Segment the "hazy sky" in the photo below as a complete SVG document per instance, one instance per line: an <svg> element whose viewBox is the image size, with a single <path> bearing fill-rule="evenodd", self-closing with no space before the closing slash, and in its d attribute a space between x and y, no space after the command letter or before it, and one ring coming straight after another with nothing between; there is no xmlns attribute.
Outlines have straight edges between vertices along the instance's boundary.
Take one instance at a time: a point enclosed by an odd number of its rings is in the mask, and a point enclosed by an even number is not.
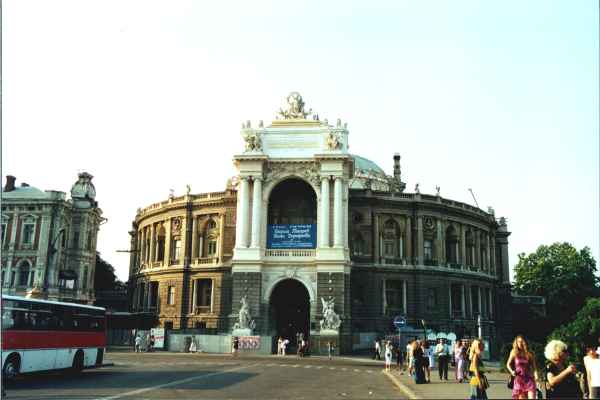
<svg viewBox="0 0 600 400"><path fill-rule="evenodd" d="M517 262L517 253L534 251L538 245L567 240L579 248L589 245L596 260L599 254L599 82L598 3L594 1L348 1L126 1L3 0L2 9L2 172L39 188L69 191L79 169L92 173L98 200L108 222L101 227L97 249L117 270L119 278L127 280L129 255L115 252L129 247L129 231L137 209L167 198L170 187L180 196L189 183L194 193L223 190L227 179L235 174L231 157L243 149L240 128L242 121L272 120L288 92L299 90L308 106L333 123L338 117L348 123L350 151L372 160L392 175L393 152L402 153L402 177L411 193L418 181L422 193L434 193L438 184L443 197L474 204L468 188L472 188L481 209L491 205L510 224L510 266Z"/></svg>

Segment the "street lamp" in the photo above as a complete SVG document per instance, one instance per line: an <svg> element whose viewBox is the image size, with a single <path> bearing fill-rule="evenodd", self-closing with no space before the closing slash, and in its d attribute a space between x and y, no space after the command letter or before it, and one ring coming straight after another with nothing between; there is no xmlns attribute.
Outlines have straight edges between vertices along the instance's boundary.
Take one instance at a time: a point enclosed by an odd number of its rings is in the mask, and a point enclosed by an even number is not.
<svg viewBox="0 0 600 400"><path fill-rule="evenodd" d="M481 314L478 314L477 319L478 334L478 338L480 339L484 338L482 336L482 325Z"/></svg>
<svg viewBox="0 0 600 400"><path fill-rule="evenodd" d="M424 332L424 340L427 341L427 334L426 323L425 319L422 319L421 322L423 326Z"/></svg>

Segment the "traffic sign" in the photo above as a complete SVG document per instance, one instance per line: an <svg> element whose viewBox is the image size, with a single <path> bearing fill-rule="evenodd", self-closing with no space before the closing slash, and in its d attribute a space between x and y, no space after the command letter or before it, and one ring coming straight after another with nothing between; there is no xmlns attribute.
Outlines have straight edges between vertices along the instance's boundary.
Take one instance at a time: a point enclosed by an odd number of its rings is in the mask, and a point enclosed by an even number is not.
<svg viewBox="0 0 600 400"><path fill-rule="evenodd" d="M400 329L405 326L406 326L406 318L403 316L396 316L393 321L394 326L398 329Z"/></svg>

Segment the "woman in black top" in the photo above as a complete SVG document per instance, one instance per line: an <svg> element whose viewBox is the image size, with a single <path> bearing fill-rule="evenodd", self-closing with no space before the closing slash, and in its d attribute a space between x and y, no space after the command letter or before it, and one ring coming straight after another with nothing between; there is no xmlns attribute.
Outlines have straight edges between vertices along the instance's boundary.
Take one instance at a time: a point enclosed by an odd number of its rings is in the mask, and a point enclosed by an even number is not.
<svg viewBox="0 0 600 400"><path fill-rule="evenodd" d="M580 388L579 383L576 376L577 370L573 364L567 365L568 354L567 350L567 346L564 342L557 340L552 340L547 345L545 349L545 357L549 360L546 366L547 374L547 399L578 399L583 397Z"/></svg>

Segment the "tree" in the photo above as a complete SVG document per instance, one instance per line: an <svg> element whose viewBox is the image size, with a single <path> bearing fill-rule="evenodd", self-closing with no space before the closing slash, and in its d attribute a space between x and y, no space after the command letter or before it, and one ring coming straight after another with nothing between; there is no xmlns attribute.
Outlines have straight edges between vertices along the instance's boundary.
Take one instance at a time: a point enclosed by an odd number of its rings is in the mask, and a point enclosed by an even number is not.
<svg viewBox="0 0 600 400"><path fill-rule="evenodd" d="M595 347L597 339L600 335L600 298L589 298L584 306L576 315L573 321L566 325L560 327L556 329L550 334L549 339L556 339L564 341L571 349L570 354L572 360L580 360L584 355L584 345Z"/></svg>
<svg viewBox="0 0 600 400"><path fill-rule="evenodd" d="M585 247L579 252L570 243L556 243L549 246L542 245L533 253L526 256L525 253L519 254L519 261L515 268L515 278L514 289L517 294L524 295L545 296L547 313L551 316L552 329L572 319L573 315L582 308L588 297L597 296L600 292L600 280L596 275L596 262L591 255L589 247Z"/></svg>
<svg viewBox="0 0 600 400"><path fill-rule="evenodd" d="M117 290L125 287L124 283L118 280L116 276L114 267L109 263L102 259L99 252L97 252L96 257L96 265L94 279L94 288L96 291L107 290Z"/></svg>

